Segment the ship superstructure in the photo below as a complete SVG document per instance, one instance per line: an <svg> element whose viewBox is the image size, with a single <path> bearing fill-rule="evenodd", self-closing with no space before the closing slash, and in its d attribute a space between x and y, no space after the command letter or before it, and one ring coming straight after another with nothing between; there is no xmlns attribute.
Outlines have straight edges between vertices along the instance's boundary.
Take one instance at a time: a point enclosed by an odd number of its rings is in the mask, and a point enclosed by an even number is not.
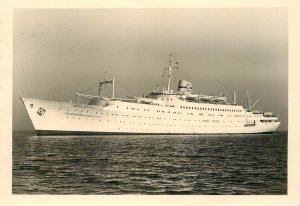
<svg viewBox="0 0 300 206"><path fill-rule="evenodd" d="M192 83L186 80L180 80L176 92L172 91L170 87L171 83L171 75L173 70L178 69L178 62L174 62L173 55L170 55L170 62L168 67L163 70L168 73L168 80L167 89L153 90L147 95L142 97L124 98L115 98L115 78L108 79L107 75L105 80L99 81L99 95L97 96L76 93L78 101L75 103L61 102L21 97L38 136L39 135L76 134L199 134L222 133L269 133L275 131L280 123L277 116L270 112L263 112L252 108L257 104L258 100L252 105L250 103L250 96L248 93L248 107L246 108L236 103L236 96L234 92L232 100L225 89L227 96L205 95L192 92ZM105 84L112 84L112 93L111 97L101 97L101 87ZM87 104L80 103L80 98L84 98L89 100Z"/></svg>

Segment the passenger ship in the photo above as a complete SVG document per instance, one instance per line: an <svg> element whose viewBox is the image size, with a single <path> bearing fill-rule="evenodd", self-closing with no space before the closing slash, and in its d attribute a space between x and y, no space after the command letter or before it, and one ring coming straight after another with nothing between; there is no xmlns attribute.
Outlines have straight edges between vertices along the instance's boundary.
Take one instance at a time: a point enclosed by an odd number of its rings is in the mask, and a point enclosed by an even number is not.
<svg viewBox="0 0 300 206"><path fill-rule="evenodd" d="M248 107L236 104L236 96L234 92L232 97L225 91L228 96L203 95L192 92L192 85L189 81L183 80L179 81L177 92L172 91L170 87L172 70L178 69L178 62L174 62L173 55L170 55L170 65L162 70L168 74L168 80L167 89L153 90L147 95L142 97L124 98L116 98L114 94L115 92L115 78L107 79L99 81L99 96L95 96L77 93L77 103L61 102L21 97L29 116L38 135L50 135L95 134L203 134L218 133L222 134L231 133L270 133L276 130L280 123L278 117L269 112L263 112L260 110L252 110L258 101L251 105L250 102L250 97L248 93ZM101 97L101 87L106 84L112 84L112 97ZM89 103L80 103L81 98L87 99Z"/></svg>

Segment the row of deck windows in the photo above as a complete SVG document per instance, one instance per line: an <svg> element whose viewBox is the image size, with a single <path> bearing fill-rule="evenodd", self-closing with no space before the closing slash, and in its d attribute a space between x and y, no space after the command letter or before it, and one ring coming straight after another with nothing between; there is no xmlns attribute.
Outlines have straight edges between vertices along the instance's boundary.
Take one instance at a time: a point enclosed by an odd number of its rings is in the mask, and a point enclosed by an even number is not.
<svg viewBox="0 0 300 206"><path fill-rule="evenodd" d="M157 123L146 123L144 122L144 123L141 123L141 122L128 122L129 124L149 124L149 125L164 125L164 124L157 124ZM204 123L209 123L212 122L212 123L219 123L219 120L212 120L211 122L210 120L202 120L202 122L204 122ZM271 120L261 120L261 122L273 122ZM124 123L124 124L127 123L127 122L124 121L119 121L119 123ZM189 119L188 120L185 119L183 121L193 121ZM167 124L167 126L172 126L172 124ZM234 121L228 121L228 122L232 122L233 123ZM162 118L156 118L156 119L162 119ZM190 125L190 127L193 127L193 125ZM180 121L182 121L182 119L179 119ZM237 122L242 122L242 121L237 121ZM177 119L173 119L173 120L177 120ZM136 117L136 116L133 116L133 117ZM81 118L78 118L78 119L81 119ZM91 119L91 120L94 120L94 119ZM100 122L101 120L98 120ZM197 120L194 121L197 122ZM198 120L198 121L201 121L201 120ZM68 119L69 117L67 116ZM72 117L74 119L74 117ZM107 120L109 122L109 120ZM182 126L184 126L183 124ZM180 126L180 125L177 125ZM153 118L153 117L152 117ZM164 119L165 119L165 118ZM116 122L116 121L115 121ZM174 125L175 126L175 125ZM200 127L200 126L199 126ZM227 127L227 126L226 127Z"/></svg>
<svg viewBox="0 0 300 206"><path fill-rule="evenodd" d="M222 109L210 108L196 107L180 106L181 109L187 109L202 110L214 111L218 111L233 112L242 112L242 110L230 109Z"/></svg>
<svg viewBox="0 0 300 206"><path fill-rule="evenodd" d="M227 109L222 109L212 108L196 107L180 106L181 109L188 109L212 111L216 111L233 112L240 112L243 110ZM257 115L234 115L234 117L260 117ZM157 112L164 113L171 113L170 111L158 110L157 111ZM77 111L81 113L84 112L89 113L86 109L86 111L74 109L76 113ZM131 107L130 109L133 110L139 110L139 108ZM173 114L183 114L180 112L173 112ZM94 113L96 114L100 114L102 115L104 113L96 112ZM145 111L151 111L148 109L142 109ZM189 115L193 115L193 113L186 113ZM210 116L215 116L212 114L207 114ZM223 114L221 114L217 116L223 116ZM201 113L199 113L199 115L204 115ZM231 115L228 115L228 117L231 117ZM126 109L128 109L130 108L126 107ZM69 109L66 110L69 111ZM117 107L118 109L118 106ZM108 113L107 114L108 116Z"/></svg>
<svg viewBox="0 0 300 206"><path fill-rule="evenodd" d="M234 117L257 117L259 116L247 115L234 115ZM158 110L155 112L164 113L171 113L170 111ZM113 113L110 115L120 116L118 115L123 116L129 117L127 116L129 115L117 114L113 114ZM180 114L181 116L182 112L173 112L173 114ZM185 113L188 115L194 115L194 113ZM99 114L103 115L102 111L101 113L95 112L95 114ZM208 116L215 116L214 114L208 114ZM223 117L223 114L219 114L216 116L219 116ZM144 111L149 111L149 109L144 109ZM227 117L231 117L233 115L227 115ZM199 113L199 115L204 115L203 113ZM109 113L105 113L108 115L109 115ZM69 109L66 110L69 111ZM74 111L77 112L77 110ZM135 108L130 108L133 109ZM80 113L82 112L81 110ZM135 117L137 116L132 116ZM139 117L141 117L140 115ZM149 116L148 118L150 118ZM87 112L88 114L88 111Z"/></svg>
<svg viewBox="0 0 300 206"><path fill-rule="evenodd" d="M180 106L181 109L189 109L196 110L211 111L215 111L232 112L242 112L242 110L238 109L226 109L214 108L198 107L184 106ZM130 109L133 110L139 110L139 108L131 107ZM156 103L152 103L152 105L155 105L160 106L160 105ZM173 105L169 105L169 107L176 107ZM149 111L149 109L142 109L145 111ZM126 107L126 109L129 109L129 108L130 107ZM119 108L119 106L116 106L116 108ZM85 112L81 110L80 112ZM74 111L77 112L77 110ZM87 111L86 111L87 113L89 112ZM68 108L67 111L69 110ZM170 113L169 111L168 113ZM79 110L78 111L79 113Z"/></svg>
<svg viewBox="0 0 300 206"><path fill-rule="evenodd" d="M222 109L212 108L198 107L182 106L179 107L182 109L189 109L196 110L211 111L216 111L231 112L242 112L242 110L232 109ZM136 108L132 107L131 110L139 110L139 108ZM144 111L149 111L149 109L144 109ZM170 107L174 107L174 105L170 105ZM126 109L129 109L127 106ZM160 112L165 112L163 111L162 111ZM157 111L159 111L158 109ZM169 111L168 113L170 113Z"/></svg>
<svg viewBox="0 0 300 206"><path fill-rule="evenodd" d="M258 117L260 116L254 115L234 115L234 117ZM194 109L194 108L198 109L199 108L199 110L203 109L213 110L213 108L206 108L192 107L187 107L181 106L181 108L189 108ZM222 109L216 109L214 110L221 111L240 111L242 110L238 110ZM157 111L157 112L164 113L171 113L170 111L158 110ZM84 113L82 112L90 113L86 110L87 111L79 110L75 109L75 112L79 111L77 112ZM183 113L181 112L175 112L174 110L173 114L177 114L181 115ZM103 113L101 112L96 112L93 114L99 114L103 115ZM132 110L140 110L137 108L129 108ZM263 120L260 122L269 122L269 120ZM195 115L192 113L185 113L188 115ZM214 114L208 114L208 116L215 116ZM151 111L148 109L142 109L145 111ZM223 118L223 114L218 114L217 116L222 116ZM67 112L73 112L68 109L67 108ZM118 116L120 115L116 114L110 114L113 115ZM123 115L123 114L119 116L126 116L128 117L128 115ZM227 117L231 117L233 115L227 115ZM204 115L203 113L199 113L199 115ZM129 109L128 107L125 108ZM105 114L109 115L108 113Z"/></svg>
<svg viewBox="0 0 300 206"><path fill-rule="evenodd" d="M198 122L202 121L204 123L218 123L221 121L219 120L203 120L197 119L199 120L186 119L182 119L170 118L170 120L177 121L177 120L181 121L194 122L192 121ZM235 121L229 120L228 123L234 123L236 122L241 123L244 121ZM131 124L146 124L146 123L136 122L128 122ZM274 122L271 120L260 120L260 121L265 123L268 122ZM144 116L136 115L134 115L132 117L137 118L144 118L142 117ZM161 120L162 119L167 120L166 118L156 117L157 120ZM154 117L144 117L146 120L147 119L154 119ZM102 120L98 119L100 117L96 118L99 122ZM127 123L124 121L120 121L120 123ZM128 117L128 115L121 115L119 116L124 116ZM118 114L112 114L110 115L114 115L118 116ZM70 117L70 118L74 119L75 119L74 115L73 117ZM67 114L66 118L69 118L69 117ZM89 119L89 117L84 118L87 119ZM91 120L94 120L94 118L91 118ZM160 125L161 124L157 124L155 125ZM80 117L77 119L81 119ZM149 124L151 125L151 123L148 123ZM108 120L107 120L108 122L110 121ZM83 117L82 119L84 119ZM156 124L152 124L154 125ZM108 116L108 113L107 114ZM171 127L171 124L170 125Z"/></svg>

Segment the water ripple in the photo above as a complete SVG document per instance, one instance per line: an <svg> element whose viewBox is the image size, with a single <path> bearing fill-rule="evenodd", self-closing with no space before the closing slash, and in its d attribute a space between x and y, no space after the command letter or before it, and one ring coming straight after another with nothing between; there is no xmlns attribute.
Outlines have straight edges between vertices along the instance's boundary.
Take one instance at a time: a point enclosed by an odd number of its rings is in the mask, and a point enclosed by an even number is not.
<svg viewBox="0 0 300 206"><path fill-rule="evenodd" d="M14 134L13 141L13 194L19 194L160 194L176 195L181 194L187 195L194 194L287 194L287 133L279 132L269 135L228 135L172 136L72 136L48 136L40 137L23 134Z"/></svg>

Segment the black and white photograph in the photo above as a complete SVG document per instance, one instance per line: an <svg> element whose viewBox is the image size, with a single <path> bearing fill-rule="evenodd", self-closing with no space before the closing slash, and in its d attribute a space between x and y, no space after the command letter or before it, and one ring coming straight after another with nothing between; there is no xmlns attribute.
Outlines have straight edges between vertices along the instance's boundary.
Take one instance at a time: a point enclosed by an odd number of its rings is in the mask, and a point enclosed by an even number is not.
<svg viewBox="0 0 300 206"><path fill-rule="evenodd" d="M17 194L115 194L218 195L287 194L288 86L288 57L287 8L219 9L18 9L14 10L13 39L13 160L12 193Z"/></svg>
<svg viewBox="0 0 300 206"><path fill-rule="evenodd" d="M2 20L3 33L11 39L11 46L3 47L1 56L6 64L11 65L11 71L2 63L5 72L0 81L1 113L12 116L1 115L1 123L10 122L11 126L0 128L0 134L6 139L8 152L0 148L3 158L10 167L1 173L8 175L3 185L9 184L7 203L35 202L35 197L40 203L68 205L66 199L73 200L71 204L88 203L99 204L88 198L99 198L110 205L120 204L125 205L216 205L232 203L267 205L277 199L278 206L292 202L287 199L297 197L296 187L297 159L293 152L296 147L295 116L299 103L294 87L296 78L292 55L295 44L291 45L294 9L282 6L231 6L153 6L110 6L34 7L18 7L12 4L10 12L0 11L10 17ZM8 42L3 34L1 41L4 46ZM6 127L12 136L7 138ZM12 24L6 24L8 18ZM3 98L6 90L7 98ZM11 108L4 106L8 103Z"/></svg>

